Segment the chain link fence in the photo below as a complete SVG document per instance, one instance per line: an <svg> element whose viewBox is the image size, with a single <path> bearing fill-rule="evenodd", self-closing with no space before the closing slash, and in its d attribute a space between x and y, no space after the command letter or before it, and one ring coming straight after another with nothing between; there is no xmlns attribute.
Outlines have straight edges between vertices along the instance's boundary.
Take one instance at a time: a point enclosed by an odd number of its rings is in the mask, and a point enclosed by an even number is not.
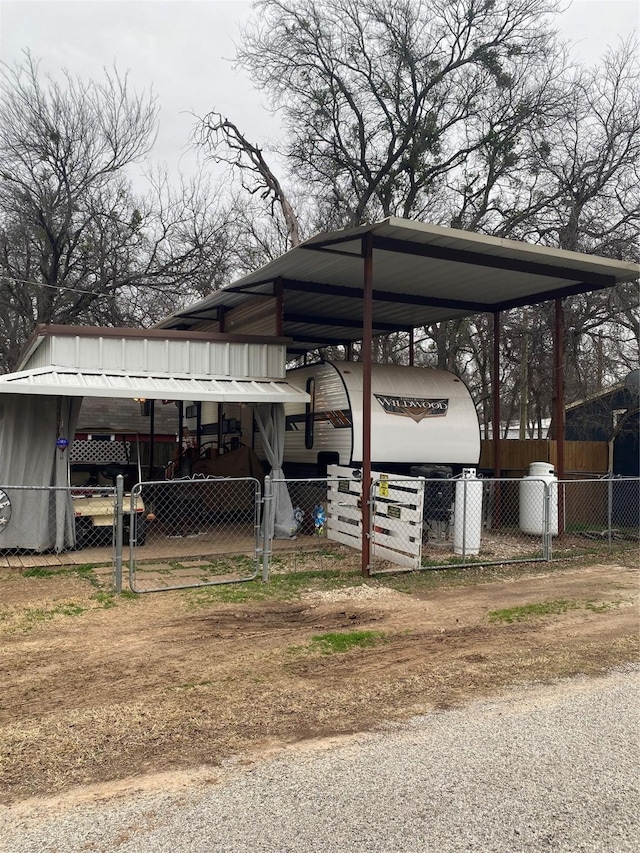
<svg viewBox="0 0 640 853"><path fill-rule="evenodd" d="M402 566L413 569L425 569L454 565L458 566L541 560L545 559L546 530L545 525L545 483L540 480L533 484L532 507L537 513L531 524L522 524L518 485L519 481L494 479L490 480L464 476L459 478L421 479L415 480L391 479L373 481L371 493L371 574L397 571ZM411 553L411 563L405 558Z"/></svg>
<svg viewBox="0 0 640 853"><path fill-rule="evenodd" d="M117 588L128 559L130 589L141 592L245 581L276 572L359 567L362 536L362 483L351 469L324 479L286 480L291 506L290 535L274 538L262 521L273 501L270 479L265 480L264 496L259 479L198 478L138 483L128 495L113 487L0 487L0 566L19 568L67 564L113 565ZM621 549L638 549L640 524L640 478L617 478L558 481L554 478L480 479L473 477L434 479L397 477L376 474L368 494L370 505L371 574L443 567L557 559L592 553L611 553ZM123 547L119 547L118 518Z"/></svg>
<svg viewBox="0 0 640 853"><path fill-rule="evenodd" d="M489 565L510 562L560 559L583 554L638 548L640 520L639 501L639 480L634 478L558 481L554 478L484 479L464 476L458 479L422 479L423 495L421 509L419 490L413 491L411 481L399 478L379 478L373 481L370 495L371 509L371 573L396 572L400 569L434 568L450 565Z"/></svg>
<svg viewBox="0 0 640 853"><path fill-rule="evenodd" d="M0 561L6 566L25 568L53 564L61 560L56 555L83 551L82 556L75 557L72 562L113 560L116 511L116 487L106 487L0 486ZM128 515L124 522L125 541L129 541L131 520Z"/></svg>
<svg viewBox="0 0 640 853"><path fill-rule="evenodd" d="M131 495L131 518L141 512L145 518L144 541L132 538L129 567L129 584L136 593L238 582L254 579L258 573L260 550L260 523L262 492L260 481L253 478L229 479L196 476L192 478L140 483L134 486Z"/></svg>
<svg viewBox="0 0 640 853"><path fill-rule="evenodd" d="M607 478L606 479L553 481L549 484L550 504L552 515L549 559L561 559L583 553L611 552L639 547L640 517L640 478Z"/></svg>
<svg viewBox="0 0 640 853"><path fill-rule="evenodd" d="M273 538L267 545L269 552L269 572L294 572L323 570L334 567L338 560L342 565L348 556L354 556L353 564L354 568L357 561L357 552L348 553L349 549L341 546L340 542L330 538L328 525L330 500L336 495L339 482L337 478L315 478L311 479L287 479L286 484L292 508L291 525L291 534L289 538ZM269 487L265 483L265 493Z"/></svg>

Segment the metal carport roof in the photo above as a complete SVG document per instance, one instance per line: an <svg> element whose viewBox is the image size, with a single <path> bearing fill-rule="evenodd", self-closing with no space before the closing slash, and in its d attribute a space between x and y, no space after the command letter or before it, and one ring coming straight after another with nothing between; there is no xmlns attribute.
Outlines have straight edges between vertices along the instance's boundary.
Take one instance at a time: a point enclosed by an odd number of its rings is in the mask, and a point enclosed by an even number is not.
<svg viewBox="0 0 640 853"><path fill-rule="evenodd" d="M556 405L563 418L562 387L561 298L603 289L639 278L639 265L391 217L380 222L317 235L277 259L201 301L159 323L163 329L197 329L218 322L223 329L226 312L251 298L272 297L275 333L292 339L287 348L291 355L325 346L363 340L363 398L371 397L371 342L374 335L395 331L410 331L416 327L479 313L491 313L494 317L494 377L498 375L499 316L505 310L551 300L556 302L554 345L554 384ZM370 411L364 407L362 482L370 481ZM370 542L363 531L362 544L362 574L369 574ZM369 502L362 501L362 531L368 530L370 515ZM562 430L558 442L558 474L564 474ZM494 442L494 466L499 475L499 437ZM494 421L499 423L499 394L494 394Z"/></svg>
<svg viewBox="0 0 640 853"><path fill-rule="evenodd" d="M292 339L288 352L301 352L330 344L340 344L362 339L363 277L363 239L372 241L373 335L397 331L482 312L496 313L516 307L606 288L638 278L639 265L391 217L377 223L316 235L277 259L197 303L161 321L159 328L190 330L221 318L224 311L258 295L282 297L282 324L277 333Z"/></svg>
<svg viewBox="0 0 640 853"><path fill-rule="evenodd" d="M306 402L309 395L287 383L284 360L286 341L281 338L133 329L65 326L37 326L24 352L18 371L0 376L0 394L49 395L67 396L210 402L243 402L247 403Z"/></svg>

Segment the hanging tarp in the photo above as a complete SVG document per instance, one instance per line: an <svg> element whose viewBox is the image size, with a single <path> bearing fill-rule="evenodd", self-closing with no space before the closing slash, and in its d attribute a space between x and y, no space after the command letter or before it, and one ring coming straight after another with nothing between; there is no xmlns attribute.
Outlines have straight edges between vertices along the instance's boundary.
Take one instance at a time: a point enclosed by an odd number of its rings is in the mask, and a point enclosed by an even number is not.
<svg viewBox="0 0 640 853"><path fill-rule="evenodd" d="M264 452L271 467L271 474L273 499L272 510L269 516L270 537L278 539L288 539L293 537L296 526L293 515L293 507L282 469L284 450L285 426L285 413L283 404L276 403L256 406L255 411L256 422L262 439Z"/></svg>
<svg viewBox="0 0 640 853"><path fill-rule="evenodd" d="M74 517L72 500L68 488L68 451L55 445L58 438L72 443L82 398L42 397L9 394L0 396L0 484L10 504L5 510L6 523L0 525L0 550L16 548L41 551L52 550L61 551L74 545ZM58 491L50 486L61 487Z"/></svg>

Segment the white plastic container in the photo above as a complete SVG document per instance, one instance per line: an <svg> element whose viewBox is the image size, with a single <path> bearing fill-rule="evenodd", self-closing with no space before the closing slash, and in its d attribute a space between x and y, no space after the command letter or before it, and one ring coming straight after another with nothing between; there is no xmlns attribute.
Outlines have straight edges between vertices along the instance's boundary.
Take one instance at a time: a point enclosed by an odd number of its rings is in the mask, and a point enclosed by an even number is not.
<svg viewBox="0 0 640 853"><path fill-rule="evenodd" d="M454 553L463 556L478 555L480 548L482 521L482 510L483 486L482 481L476 478L476 468L463 469L462 476L456 483L454 517Z"/></svg>
<svg viewBox="0 0 640 853"><path fill-rule="evenodd" d="M545 462L534 462L529 464L529 474L521 480L519 487L519 527L522 532L532 535L542 536L545 532L545 490L550 487L549 516L549 531L552 536L558 536L558 487L549 485L557 482L553 466Z"/></svg>

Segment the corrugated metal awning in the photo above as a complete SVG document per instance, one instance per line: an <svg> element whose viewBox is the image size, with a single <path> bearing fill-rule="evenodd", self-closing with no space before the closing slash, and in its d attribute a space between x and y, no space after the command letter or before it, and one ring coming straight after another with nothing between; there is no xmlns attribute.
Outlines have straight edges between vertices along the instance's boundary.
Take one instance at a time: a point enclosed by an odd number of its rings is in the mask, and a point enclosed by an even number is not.
<svg viewBox="0 0 640 853"><path fill-rule="evenodd" d="M284 381L235 378L221 378L143 374L138 375L119 372L95 372L49 367L0 375L0 394L18 394L122 398L208 402L251 403L295 402L306 403L309 398L307 394Z"/></svg>
<svg viewBox="0 0 640 853"><path fill-rule="evenodd" d="M282 334L292 340L287 349L292 353L362 339L363 265L362 240L367 235L373 246L373 335L407 330L441 321L486 312L492 313L605 288L638 278L639 265L392 217L377 223L316 235L270 263L201 301L161 321L159 328L189 330L217 320L246 300L282 294Z"/></svg>

